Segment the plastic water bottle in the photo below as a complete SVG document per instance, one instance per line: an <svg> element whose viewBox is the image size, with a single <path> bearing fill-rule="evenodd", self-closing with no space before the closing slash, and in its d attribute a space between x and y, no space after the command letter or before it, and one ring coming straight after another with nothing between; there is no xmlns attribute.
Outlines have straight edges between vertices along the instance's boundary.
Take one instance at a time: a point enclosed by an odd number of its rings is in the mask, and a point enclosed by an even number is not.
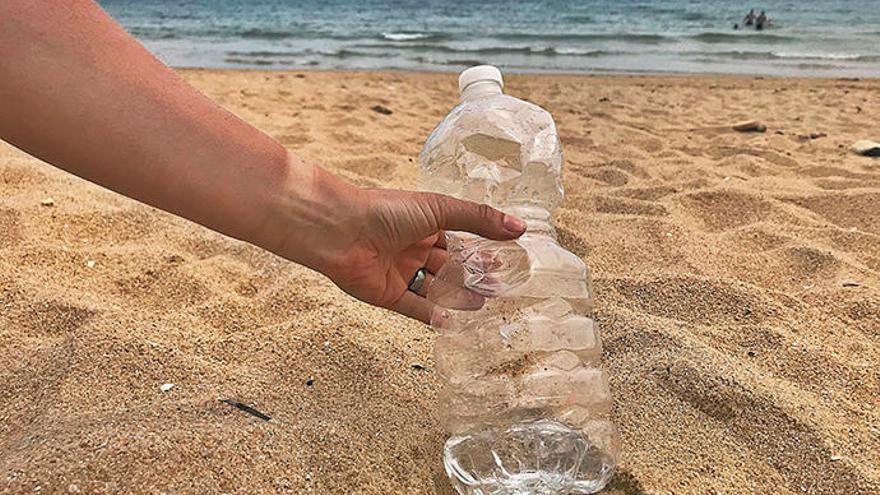
<svg viewBox="0 0 880 495"><path fill-rule="evenodd" d="M462 72L459 79L461 101L431 133L420 155L420 188L494 206L527 221L528 231L516 241L498 242L459 232L447 232L449 259L428 288L428 298L447 309L431 323L440 331L435 346L435 366L443 382L439 400L442 421L451 435L444 448L443 461L452 484L460 494L479 495L528 494L587 494L601 490L613 475L619 451L616 429L609 419L611 401L606 374L600 367L601 345L593 318L590 278L583 260L558 245L551 213L562 202L562 152L555 124L549 113L533 104L502 94L503 83L500 71L492 66L476 66Z"/></svg>

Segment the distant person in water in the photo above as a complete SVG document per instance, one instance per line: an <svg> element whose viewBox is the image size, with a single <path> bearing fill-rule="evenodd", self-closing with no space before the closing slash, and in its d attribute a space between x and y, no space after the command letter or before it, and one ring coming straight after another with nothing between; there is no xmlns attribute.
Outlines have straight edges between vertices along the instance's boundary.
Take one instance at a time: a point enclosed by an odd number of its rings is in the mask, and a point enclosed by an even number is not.
<svg viewBox="0 0 880 495"><path fill-rule="evenodd" d="M754 24L755 24L756 19L756 15L754 11L754 9L751 9L748 14L744 17L743 22L744 26L750 26Z"/></svg>
<svg viewBox="0 0 880 495"><path fill-rule="evenodd" d="M761 30L765 27L770 27L772 24L769 18L766 16L765 11L761 11L760 15L759 15L755 21L756 30Z"/></svg>

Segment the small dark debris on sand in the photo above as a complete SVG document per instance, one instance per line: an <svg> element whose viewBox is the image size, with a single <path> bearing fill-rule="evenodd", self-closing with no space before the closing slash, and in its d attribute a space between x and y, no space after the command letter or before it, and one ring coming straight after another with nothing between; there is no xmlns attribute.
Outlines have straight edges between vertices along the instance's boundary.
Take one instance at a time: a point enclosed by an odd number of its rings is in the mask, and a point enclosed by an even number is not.
<svg viewBox="0 0 880 495"><path fill-rule="evenodd" d="M256 417L265 421L270 421L271 417L251 407L237 401L230 399L220 399L220 401L238 409L246 413Z"/></svg>
<svg viewBox="0 0 880 495"><path fill-rule="evenodd" d="M371 106L371 110L378 113L385 115L390 115L393 113L392 110L382 105L376 105L372 107Z"/></svg>

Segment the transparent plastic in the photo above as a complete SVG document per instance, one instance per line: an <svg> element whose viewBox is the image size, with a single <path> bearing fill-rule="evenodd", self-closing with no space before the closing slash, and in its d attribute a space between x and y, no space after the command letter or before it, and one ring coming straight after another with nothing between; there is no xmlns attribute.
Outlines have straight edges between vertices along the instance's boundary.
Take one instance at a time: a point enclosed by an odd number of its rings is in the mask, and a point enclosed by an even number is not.
<svg viewBox="0 0 880 495"><path fill-rule="evenodd" d="M420 156L420 188L488 204L526 220L529 230L517 241L499 242L460 232L447 232L449 259L428 288L428 298L443 308L432 323L439 333L435 349L435 366L443 382L440 397L441 420L451 435L444 448L443 461L452 484L460 494L477 495L534 494L587 494L601 490L614 473L619 451L616 429L609 419L611 403L606 373L600 368L601 345L592 314L591 286L584 261L558 245L551 215L563 198L561 147L552 117L540 107L502 94L500 83L480 80L462 90L462 101L431 133Z"/></svg>

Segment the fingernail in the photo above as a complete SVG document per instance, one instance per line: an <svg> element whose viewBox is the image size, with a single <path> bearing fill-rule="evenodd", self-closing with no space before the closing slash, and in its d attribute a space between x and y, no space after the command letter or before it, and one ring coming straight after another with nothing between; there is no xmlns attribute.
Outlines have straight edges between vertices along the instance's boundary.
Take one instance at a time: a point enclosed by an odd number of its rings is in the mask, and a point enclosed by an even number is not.
<svg viewBox="0 0 880 495"><path fill-rule="evenodd" d="M504 215L503 221L503 225L508 232L517 233L521 233L526 230L526 225L524 221L514 216L510 215Z"/></svg>

